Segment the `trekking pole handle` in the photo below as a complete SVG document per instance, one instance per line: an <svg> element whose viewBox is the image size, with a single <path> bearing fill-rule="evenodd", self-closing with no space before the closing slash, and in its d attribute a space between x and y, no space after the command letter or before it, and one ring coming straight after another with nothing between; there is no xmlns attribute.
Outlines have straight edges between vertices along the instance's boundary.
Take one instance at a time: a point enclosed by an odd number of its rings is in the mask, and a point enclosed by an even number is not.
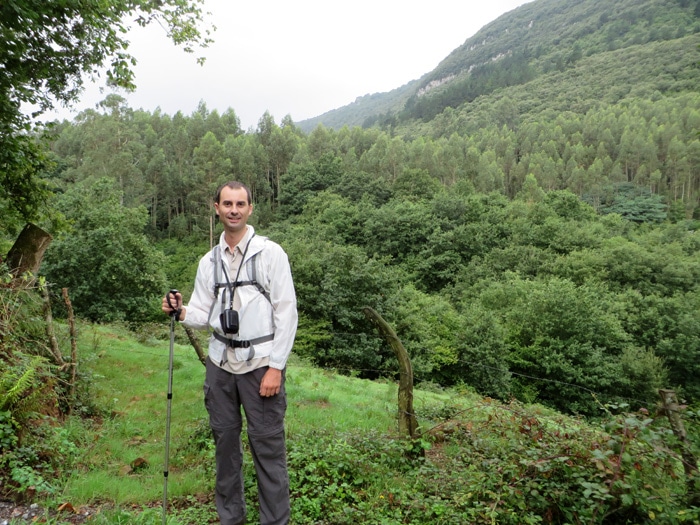
<svg viewBox="0 0 700 525"><path fill-rule="evenodd" d="M168 305L171 309L171 315L179 318L182 309L177 307L177 294L180 292L176 289L171 289L167 295L167 299ZM171 299L171 295L174 299L175 305L172 304Z"/></svg>

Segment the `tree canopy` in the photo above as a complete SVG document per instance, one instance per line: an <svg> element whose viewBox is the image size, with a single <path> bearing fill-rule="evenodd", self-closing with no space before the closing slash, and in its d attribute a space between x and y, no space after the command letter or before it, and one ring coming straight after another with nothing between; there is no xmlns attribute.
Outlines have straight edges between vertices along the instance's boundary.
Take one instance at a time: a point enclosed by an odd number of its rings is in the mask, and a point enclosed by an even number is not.
<svg viewBox="0 0 700 525"><path fill-rule="evenodd" d="M165 26L172 41L190 52L209 43L208 30L201 32L198 25L203 19L200 0L133 1L113 0L105 2L71 0L59 2L46 2L38 0L14 0L0 4L0 134L0 208L8 222L11 215L26 220L34 218L46 198L46 190L37 177L38 172L49 165L34 137L29 134L37 117L57 104L68 105L79 97L86 77L94 79L104 73L108 84L130 89L135 88L132 68L137 59L129 54L126 33L132 23L143 26L156 21Z"/></svg>

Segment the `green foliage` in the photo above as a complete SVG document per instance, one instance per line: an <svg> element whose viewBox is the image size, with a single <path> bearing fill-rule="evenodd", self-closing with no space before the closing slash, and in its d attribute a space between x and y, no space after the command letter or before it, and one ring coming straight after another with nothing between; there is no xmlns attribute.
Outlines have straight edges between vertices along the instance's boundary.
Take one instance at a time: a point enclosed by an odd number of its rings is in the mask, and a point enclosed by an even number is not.
<svg viewBox="0 0 700 525"><path fill-rule="evenodd" d="M461 310L462 322L461 330L457 335L457 344L459 355L459 362L454 366L442 370L446 383L455 385L466 384L485 396L490 396L500 399L506 399L513 393L512 378L507 357L504 353L505 340L504 327L499 321L497 313L481 308L475 304Z"/></svg>
<svg viewBox="0 0 700 525"><path fill-rule="evenodd" d="M110 181L104 179L91 186L76 186L64 196L61 203L67 218L73 222L72 231L61 238L55 240L47 251L44 262L43 270L49 281L62 288L68 288L76 313L89 319L98 320L110 320L147 321L154 311L149 308L149 302L160 296L166 288L162 254L157 252L142 233L146 220L145 209L127 209L119 205L119 193Z"/></svg>
<svg viewBox="0 0 700 525"><path fill-rule="evenodd" d="M43 385L40 369L47 364L42 357L35 356L30 359L24 359L28 362L20 362L14 365L4 363L0 368L0 410L10 410L13 420L18 423L26 423L36 406L36 398L42 393ZM15 358L21 357L15 354Z"/></svg>
<svg viewBox="0 0 700 525"><path fill-rule="evenodd" d="M654 418L645 410L630 413L625 405L598 406L598 418L592 421L569 417L541 407L512 402L506 404L450 388L435 394L418 387L415 392L416 410L422 433L417 441L398 436L383 423L368 429L365 423L371 412L383 411L377 395L387 384L346 377L292 362L288 372L289 410L287 440L293 522L302 525L369 523L373 524L498 523L598 524L659 522L672 524L695 523L700 517L689 501L688 480L684 475L676 442L664 417ZM90 362L90 373L98 379L96 398L117 413L98 425L72 423L54 434L48 425L22 452L22 458L43 457L50 450L58 453L55 461L16 470L16 487L32 483L54 495L48 501L67 498L76 506L100 501L100 511L90 519L96 523L158 523L162 517L158 490L163 476L157 465L136 475L114 474L124 459L135 456L162 458L162 431L162 425L151 425L154 407L149 401L167 376L166 367L150 368L163 360L121 330L103 325L94 329L115 344L92 348L89 334L81 337L81 357L102 356ZM175 403L168 524L174 525L214 521L213 482L213 444L203 404L188 395L176 395ZM201 363L178 355L177 383L182 393L201 388ZM258 520L254 468L246 461L244 472L249 521ZM681 412L693 451L698 449L698 411L692 407ZM389 422L395 418L393 401L379 420ZM94 482L100 474L107 482L101 491ZM322 403L313 402L317 393L325 394ZM342 383L339 395L328 395Z"/></svg>
<svg viewBox="0 0 700 525"><path fill-rule="evenodd" d="M404 111L400 115L402 119L419 119L425 121L431 121L446 108L456 108L462 104L471 102L477 98L490 93L495 89L524 84L536 77L536 70L528 63L526 54L522 52L517 52L498 61L481 65L472 69L468 74L455 81L431 96L419 96L415 95L407 101Z"/></svg>
<svg viewBox="0 0 700 525"><path fill-rule="evenodd" d="M696 400L700 392L700 384L697 379L700 372L697 365L698 337L700 333L699 297L698 290L686 293L678 293L670 297L660 297L656 295L645 296L631 291L626 296L627 311L623 318L628 332L632 333L642 346L653 349L655 354L663 359L668 371L670 384L677 385L689 400Z"/></svg>
<svg viewBox="0 0 700 525"><path fill-rule="evenodd" d="M395 289L401 274L387 267L378 259L367 257L358 247L337 245L329 242L307 243L297 237L284 243L294 275L298 302L304 305L305 324L313 330L322 325L330 330L329 337L317 338L312 352L307 355L316 363L325 366L335 366L345 369L365 370L369 372L383 369L389 352L378 338L367 335L370 328L362 312L362 307L368 304L377 305L384 304L386 291Z"/></svg>
<svg viewBox="0 0 700 525"><path fill-rule="evenodd" d="M174 288L179 290L185 299L189 298L192 292L198 264L200 259L209 249L208 243L204 242L200 242L195 238L191 237L187 237L183 239L167 239L160 241L157 245L158 250L165 256L164 261L164 271L167 277L168 285L168 289Z"/></svg>
<svg viewBox="0 0 700 525"><path fill-rule="evenodd" d="M16 434L18 426L10 411L7 410L0 413L0 454L8 450L12 450L16 445L18 439Z"/></svg>
<svg viewBox="0 0 700 525"><path fill-rule="evenodd" d="M313 360L317 358L317 353L319 349L327 347L332 341L331 321L328 319L309 319L302 311L299 316L297 333L294 344L294 350L295 354L302 358Z"/></svg>
<svg viewBox="0 0 700 525"><path fill-rule="evenodd" d="M483 307L496 313L504 330L503 342L508 369L523 378L517 378L513 386L514 393L523 399L536 400L565 412L596 414L596 403L589 393L603 393L609 400L618 396L635 397L636 402L649 403L654 399L656 389L663 386L665 376L662 365L656 360L637 361L635 370L622 366L621 356L628 352L631 339L616 316L618 306L614 297L597 285L575 286L572 282L555 279L544 281L528 281L513 277L505 283L493 285L481 293L479 301ZM648 368L641 371L645 362Z"/></svg>
<svg viewBox="0 0 700 525"><path fill-rule="evenodd" d="M21 498L24 493L29 492L43 498L56 494L65 477L69 475L79 454L79 447L75 436L70 435L68 427L59 426L49 417L33 420L31 433L25 433L21 440L16 440L11 448L0 449L0 478L3 482L3 496L8 497Z"/></svg>
<svg viewBox="0 0 700 525"><path fill-rule="evenodd" d="M291 442L288 454L288 464L290 476L290 490L294 504L292 519L295 523L312 522L329 518L329 510L346 507L351 507L359 501L358 492L369 486L372 469L371 464L358 454L356 446L340 437L329 440L321 435L311 434L307 436L299 436ZM324 440L324 447L319 447L319 439Z"/></svg>
<svg viewBox="0 0 700 525"><path fill-rule="evenodd" d="M325 153L314 163L309 162L302 165L291 165L289 172L285 174L285 182L280 197L280 213L281 217L300 214L309 198L319 192L325 190L339 182L342 172L341 160L331 153Z"/></svg>
<svg viewBox="0 0 700 525"><path fill-rule="evenodd" d="M37 104L42 110L51 106L51 96L66 103L76 98L82 85L81 73L92 74L95 67L110 62L107 74L109 80L118 86L133 87L133 58L125 52L129 44L123 35L125 31L126 14L139 11L138 23L143 26L154 21L164 22L170 29L169 35L175 43L187 46L208 43L194 25L201 20L202 11L195 3L178 4L172 1L156 5L145 2L130 3L117 2L110 6L73 4L43 5L41 9L22 3L4 4L1 18L2 22L3 44L0 48L0 61L10 66L1 87L7 107L3 107L2 122L8 122L9 106L24 103ZM37 26L44 29L40 36L27 28ZM17 57L28 57L32 60L20 61Z"/></svg>
<svg viewBox="0 0 700 525"><path fill-rule="evenodd" d="M220 115L202 103L191 116L132 111L120 97L108 97L97 110L51 129L54 169L21 118L1 124L0 228L11 233L48 201L49 182L74 229L53 241L43 268L53 284L67 287L78 315L94 320L162 321L157 300L169 286L190 293L196 265L209 242L212 189L231 176L252 186L260 232L279 240L290 256L301 316L295 351L309 362L363 377L395 377L395 356L362 315L362 306L371 305L388 320L411 355L418 386L449 386L495 398L540 402L562 412L601 416L599 401L652 407L658 387L672 387L691 403L700 399L700 239L697 232L700 163L697 32L692 2L620 0L613 13L604 1L575 3L530 2L483 29L425 77L383 97L360 97L354 118L379 123L386 130L318 127L305 137L288 117L278 126L267 112L254 132L244 134L232 110ZM492 403L463 413L452 405L420 412L423 436L413 443L380 434L299 429L295 420L289 441L295 523L332 523L692 523L700 518L685 500L687 487L668 430L643 412L602 415L603 428L517 405ZM74 436L47 429L27 434L31 402L43 397L60 410L55 380L40 362L23 357L26 347L42 352L45 338L38 298L8 290L0 289L0 351L9 358L0 370L0 461L4 485L21 494L33 487L50 494L74 461ZM174 458L211 482L211 441L202 426ZM118 4L106 19L101 7L89 7L97 45L118 44L119 15L131 7ZM189 510L176 513L183 522L206 522L212 515L190 494ZM0 23L7 36L0 54L26 42L26 28L7 29L11 16ZM151 424L116 418L114 428L131 439ZM106 414L90 402L88 388L78 388L78 414ZM117 54L113 81L129 84L129 56ZM113 522L156 521L152 508L139 514L115 512ZM327 387L312 400L324 408L333 403L328 374L316 382ZM45 41L47 57L33 82L38 82L62 50ZM696 410L688 410L691 446L698 451ZM198 10L187 3L168 20L177 24ZM61 101L72 96L60 82L45 91ZM69 72L93 67L108 55L98 53ZM24 102L41 102L40 92L17 91ZM152 16L173 6L168 2L144 6ZM142 337L150 342L166 331L151 327ZM247 466L246 487L251 496L255 478ZM0 115L10 115L17 104L9 98ZM113 401L136 382L108 394ZM106 377L79 376L100 385ZM108 355L122 339L103 347ZM136 486L138 478L119 479Z"/></svg>
<svg viewBox="0 0 700 525"><path fill-rule="evenodd" d="M682 336L664 314L635 304L694 290L699 279L694 234L681 224L638 228L618 216L602 215L569 191L547 192L540 201L510 201L499 195L441 193L418 201L394 199L377 208L354 203L327 190L307 202L302 222L277 234L292 247L291 257L303 320L300 331L301 353L316 363L342 368L358 368L364 374L391 372L395 358L358 315L363 297L389 320L412 357L417 380L452 385L466 382L480 392L504 399L514 395L523 400L537 400L565 411L596 414L597 408L591 392L610 400L624 397L644 406L656 398L655 389L668 383L695 393L694 368L681 365L697 353L693 301L662 300L679 309L670 318L683 318ZM381 284L382 296L374 290L381 267L395 271L395 277ZM340 263L336 255L346 251L359 266ZM358 272L363 284L349 280L364 264L372 275ZM350 289L358 291L353 301L340 298ZM367 254L382 255L382 259L367 259ZM361 354L354 348L359 343L366 352ZM669 350L678 344L682 355ZM306 239L297 245L291 238ZM342 333L355 334L348 340ZM340 319L354 319L351 325Z"/></svg>
<svg viewBox="0 0 700 525"><path fill-rule="evenodd" d="M459 357L458 348L462 325L459 315L449 302L437 296L432 296L421 292L408 285L400 289L388 302L387 309L388 320L396 332L402 334L403 343L411 359L413 371L416 378L434 381L443 384L451 384L460 376ZM394 369L396 365L389 365L388 370Z"/></svg>
<svg viewBox="0 0 700 525"><path fill-rule="evenodd" d="M19 135L13 136L0 121L0 208L2 212L0 222L0 231L6 231L14 235L21 230L24 222L36 220L43 215L51 215L48 208L49 187L46 181L40 178L39 174L49 169L52 165L43 150L40 142L27 135Z"/></svg>
<svg viewBox="0 0 700 525"><path fill-rule="evenodd" d="M157 299L170 284L190 295L196 264L217 229L211 230L211 190L225 178L237 177L251 186L256 201L255 226L283 244L290 254L301 316L297 350L310 361L370 377L393 375L394 355L363 317L360 309L367 304L389 319L413 357L418 381L470 387L499 398L537 399L573 411L596 413L589 390L609 401L625 395L644 405L660 383L681 390L691 401L698 398L697 284L700 280L697 221L700 163L697 33L691 6L662 0L622 1L614 13L592 0L573 5L528 3L499 19L443 61L433 73L392 94L390 106L369 95L353 106L376 101L383 129L317 127L305 137L287 116L279 126L267 112L254 131L243 133L232 109L221 115L202 104L189 116L133 111L121 97L108 97L97 111L86 111L77 122L61 124L52 129L55 169L50 178L75 229L48 249L45 266L55 284L67 286L79 314L95 320L161 321ZM97 173L107 173L114 184L89 190ZM413 110L437 115L424 123L407 118ZM165 260L150 250L156 240Z"/></svg>
<svg viewBox="0 0 700 525"><path fill-rule="evenodd" d="M57 413L60 389L57 385L57 379L50 370L45 358L38 356L29 356L15 351L10 358L0 366L0 480L3 486L2 494L6 497L21 495L28 491L45 496L56 492L55 478L59 478L68 471L78 451L76 445L68 437L66 429L56 424L54 417Z"/></svg>
<svg viewBox="0 0 700 525"><path fill-rule="evenodd" d="M600 204L600 208L601 213L616 213L631 221L640 223L649 222L661 223L667 218L667 207L660 196L652 194L647 188L642 188L628 183L618 186L601 200Z"/></svg>
<svg viewBox="0 0 700 525"><path fill-rule="evenodd" d="M488 418L449 416L423 437L428 450L425 457L406 454L412 443L390 439L386 436L349 434L341 436L331 436L316 432L296 436L290 442L289 459L295 523L332 523L421 524L448 523L503 524L543 523L561 524L578 522L596 524L645 521L651 516L665 523L691 523L698 518L697 511L686 506L682 482L676 479L677 457L668 449L669 432L660 421L655 421L642 412L616 415L608 412L602 427L590 426L528 409L518 404L502 405L494 404L488 407Z"/></svg>
<svg viewBox="0 0 700 525"><path fill-rule="evenodd" d="M333 189L337 194L352 201L358 202L365 201L374 206L380 206L389 201L392 195L392 190L391 186L385 179L375 177L363 171L343 171L337 183Z"/></svg>

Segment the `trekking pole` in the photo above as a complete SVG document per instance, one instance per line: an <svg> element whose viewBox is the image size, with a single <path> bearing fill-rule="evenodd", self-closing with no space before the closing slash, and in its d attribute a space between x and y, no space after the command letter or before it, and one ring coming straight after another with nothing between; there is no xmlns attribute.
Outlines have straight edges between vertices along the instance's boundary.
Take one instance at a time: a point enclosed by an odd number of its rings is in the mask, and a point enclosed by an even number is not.
<svg viewBox="0 0 700 525"><path fill-rule="evenodd" d="M178 290L172 289L168 292L167 301L171 309L169 357L168 378L167 403L166 424L165 450L164 469L163 509L162 524L166 525L167 505L167 488L169 464L169 452L170 430L171 414L172 394L173 372L174 342L174 334L176 317L180 316L177 307L177 296ZM175 301L174 307L171 301L171 295Z"/></svg>

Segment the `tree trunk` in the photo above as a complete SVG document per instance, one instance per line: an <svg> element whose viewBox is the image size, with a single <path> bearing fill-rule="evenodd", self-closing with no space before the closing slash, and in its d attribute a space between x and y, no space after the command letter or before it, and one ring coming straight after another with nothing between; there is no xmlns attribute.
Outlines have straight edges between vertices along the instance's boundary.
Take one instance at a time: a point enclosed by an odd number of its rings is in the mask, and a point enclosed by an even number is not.
<svg viewBox="0 0 700 525"><path fill-rule="evenodd" d="M408 434L411 439L416 439L418 426L413 407L413 377L411 361L409 356L398 337L388 323L373 309L369 307L364 307L363 312L369 321L373 323L380 333L386 340L394 351L399 362L400 370L400 378L398 398L399 410L398 408L399 428L399 432Z"/></svg>
<svg viewBox="0 0 700 525"><path fill-rule="evenodd" d="M7 255L7 265L14 278L17 279L27 272L33 277L29 281L33 283L34 277L39 270L44 253L52 240L52 236L47 232L33 224L28 223L22 231Z"/></svg>

